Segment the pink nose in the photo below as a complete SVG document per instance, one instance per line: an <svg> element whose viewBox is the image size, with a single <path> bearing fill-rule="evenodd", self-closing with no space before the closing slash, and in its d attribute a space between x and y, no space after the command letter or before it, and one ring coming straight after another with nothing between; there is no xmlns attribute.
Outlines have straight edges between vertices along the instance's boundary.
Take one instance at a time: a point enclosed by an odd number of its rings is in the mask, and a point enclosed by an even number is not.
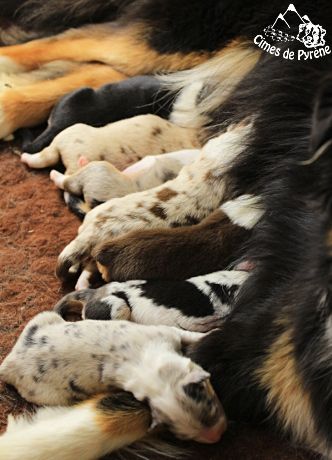
<svg viewBox="0 0 332 460"><path fill-rule="evenodd" d="M222 435L225 431L227 427L227 424L226 419L224 419L212 428L206 429L201 432L196 439L198 442L205 443L215 443L219 441Z"/></svg>

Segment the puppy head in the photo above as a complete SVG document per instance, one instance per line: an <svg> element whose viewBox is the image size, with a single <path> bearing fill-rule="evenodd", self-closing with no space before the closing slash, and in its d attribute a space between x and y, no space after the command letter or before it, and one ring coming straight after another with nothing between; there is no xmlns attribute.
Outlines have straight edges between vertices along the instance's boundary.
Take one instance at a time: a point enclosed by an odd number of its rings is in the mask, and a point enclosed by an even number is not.
<svg viewBox="0 0 332 460"><path fill-rule="evenodd" d="M213 389L209 380L209 374L200 367L187 358L178 357L182 359L174 359L161 365L158 370L159 384L162 385L162 392L158 391L157 396L150 399L150 405L152 410L153 426L159 424L164 424L181 439L192 439L204 443L214 443L218 441L225 430L227 425L226 418L222 407Z"/></svg>

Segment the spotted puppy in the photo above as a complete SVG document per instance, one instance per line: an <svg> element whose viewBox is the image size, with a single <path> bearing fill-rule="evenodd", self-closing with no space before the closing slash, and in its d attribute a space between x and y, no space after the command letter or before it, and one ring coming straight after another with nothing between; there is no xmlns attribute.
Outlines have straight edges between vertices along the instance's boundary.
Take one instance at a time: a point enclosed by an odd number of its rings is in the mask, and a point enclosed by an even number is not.
<svg viewBox="0 0 332 460"><path fill-rule="evenodd" d="M42 168L55 165L61 160L65 167L68 174L72 174L89 161L95 161L104 160L114 164L121 169L125 168L129 162L135 162L150 154L159 154L184 149L195 149L200 147L195 129L183 128L176 125L155 115L138 115L127 120L123 120L98 128L83 124L76 124L66 129L55 137L51 144L40 152L35 154L24 153L21 157L22 162L33 168Z"/></svg>
<svg viewBox="0 0 332 460"><path fill-rule="evenodd" d="M126 319L140 324L176 326L186 330L205 332L220 326L231 311L231 306L238 290L248 276L247 271L222 271L200 276L183 281L143 281L113 282L96 289L87 289L66 295L55 307L55 311L65 318L71 313L80 313L84 319L111 320Z"/></svg>
<svg viewBox="0 0 332 460"><path fill-rule="evenodd" d="M49 117L47 129L43 132L32 142L24 145L23 149L29 153L37 153L50 144L56 135L68 127L81 122L95 127L100 127L124 119L138 115L149 113L155 114L163 118L168 118L172 105L172 98L162 86L160 80L151 76L138 76L115 83L105 85L97 89L85 87L69 93L61 99L53 109Z"/></svg>
<svg viewBox="0 0 332 460"><path fill-rule="evenodd" d="M200 222L225 201L226 181L223 180L232 164L233 160L246 149L246 140L251 131L251 125L237 126L214 139L210 140L203 148L198 158L191 164L182 168L178 176L174 179L158 187L144 191L134 193L121 198L114 198L92 210L87 214L81 227L78 236L63 250L58 259L57 272L59 277L66 278L69 271L80 265L84 266L92 260L95 248L115 236L134 230L146 228L165 228L188 225Z"/></svg>
<svg viewBox="0 0 332 460"><path fill-rule="evenodd" d="M130 166L121 172L110 163L106 161L94 161L81 168L73 174L62 174L55 170L51 170L50 177L57 187L65 191L65 200L69 208L79 217L83 218L87 212L97 205L110 199L124 196L128 194L147 189L157 186L177 176L182 167L194 161L199 156L199 150L192 149L152 156L148 155L138 162ZM81 156L81 160L89 161Z"/></svg>
<svg viewBox="0 0 332 460"><path fill-rule="evenodd" d="M59 405L68 405L74 401L86 399L95 394L108 391L113 387L131 392L138 401L148 401L154 425L166 423L170 429L180 437L189 438L204 442L214 442L218 440L225 429L225 418L220 404L209 382L209 374L181 353L182 347L200 340L204 335L164 326L145 326L123 321L95 321L89 320L72 323L64 321L59 315L53 312L45 312L38 315L28 323L12 351L0 366L0 375L3 380L15 386L23 397L36 404Z"/></svg>

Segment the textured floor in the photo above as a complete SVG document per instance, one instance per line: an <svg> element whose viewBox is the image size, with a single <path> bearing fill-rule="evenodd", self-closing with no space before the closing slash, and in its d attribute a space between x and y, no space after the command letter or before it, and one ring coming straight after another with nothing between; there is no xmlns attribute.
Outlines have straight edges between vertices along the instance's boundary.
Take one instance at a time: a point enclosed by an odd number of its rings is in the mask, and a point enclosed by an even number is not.
<svg viewBox="0 0 332 460"><path fill-rule="evenodd" d="M60 251L75 235L79 222L65 207L60 194L48 179L48 171L28 171L20 162L17 153L13 147L4 144L0 149L0 305L0 362L9 351L26 322L38 312L49 309L66 292L54 275L55 260ZM317 457L290 446L273 435L257 429L241 426L231 427L217 446L194 446L191 460L310 460ZM8 412L18 413L27 405L11 390L0 386L0 429L4 430Z"/></svg>

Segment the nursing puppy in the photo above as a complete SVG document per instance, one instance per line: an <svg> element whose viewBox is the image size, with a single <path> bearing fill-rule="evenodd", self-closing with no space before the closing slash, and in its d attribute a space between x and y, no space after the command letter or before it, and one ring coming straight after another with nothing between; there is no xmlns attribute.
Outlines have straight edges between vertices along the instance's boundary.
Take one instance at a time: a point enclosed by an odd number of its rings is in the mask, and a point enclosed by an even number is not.
<svg viewBox="0 0 332 460"><path fill-rule="evenodd" d="M189 164L199 155L199 150L195 150L191 149L154 156L148 155L138 162L132 165L121 172L110 163L103 161L94 161L81 168L73 174L62 174L55 170L51 170L50 177L56 186L65 191L65 200L69 208L77 215L83 219L86 213L95 206L112 198L124 196L131 193L151 188L161 184L168 180L176 177L184 165ZM81 157L79 161L82 163L88 161L85 157Z"/></svg>
<svg viewBox="0 0 332 460"><path fill-rule="evenodd" d="M105 85L97 89L85 87L70 93L63 97L52 110L48 122L48 127L32 142L23 145L23 151L30 153L35 153L39 152L50 144L56 135L68 127L80 123L96 127L100 127L126 118L148 113L155 114L163 118L168 118L171 109L173 97L162 86L160 81L156 78L151 76L138 76L116 83Z"/></svg>
<svg viewBox="0 0 332 460"><path fill-rule="evenodd" d="M71 314L79 314L83 319L106 320L114 320L125 319L137 323L148 325L158 325L177 326L184 330L207 332L214 328L221 326L225 319L229 314L239 288L248 277L248 272L235 270L233 271L221 271L191 278L184 281L151 281L139 280L123 282L113 282L96 289L85 289L66 295L54 308L56 312L66 319Z"/></svg>
<svg viewBox="0 0 332 460"><path fill-rule="evenodd" d="M181 348L202 338L203 334L195 333L162 326L143 326L124 321L84 321L69 323L53 312L45 312L38 315L28 323L13 349L0 367L0 375L3 380L15 386L21 395L27 400L40 405L50 405L65 406L79 400L84 400L98 393L106 392L115 387L132 393L138 401L148 401L151 410L153 426L166 423L169 428L180 437L205 442L216 442L224 431L226 424L222 408L209 382L209 374L190 360L182 355Z"/></svg>
<svg viewBox="0 0 332 460"><path fill-rule="evenodd" d="M227 202L196 225L189 225L178 227L137 230L109 239L96 247L93 252L93 256L103 276L105 281L122 281L139 279L152 280L185 280L192 277L234 267L234 263L239 260L254 227L264 213L263 206L259 198L249 195L242 195L236 199Z"/></svg>
<svg viewBox="0 0 332 460"><path fill-rule="evenodd" d="M82 124L77 124L68 128L56 136L50 145L37 154L24 153L21 157L22 162L33 168L42 168L55 165L61 160L65 167L67 174L72 174L89 161L104 160L114 164L121 169L127 166L129 162L136 162L147 155L158 154L175 151L182 149L195 149L201 147L198 140L196 130L188 128L183 128L176 125L155 115L148 115L141 115L125 120L120 121L98 128ZM84 160L82 165L81 160L82 156Z"/></svg>
<svg viewBox="0 0 332 460"><path fill-rule="evenodd" d="M63 250L58 259L57 274L62 278L66 277L70 268L82 262L83 267L90 261L95 259L98 249L113 238L130 231L144 228L168 228L178 226L192 225L201 221L219 207L225 195L226 182L221 179L227 172L234 158L238 156L245 148L246 137L250 134L251 125L239 125L211 140L204 146L198 158L192 163L183 167L176 178L152 189L131 194L124 197L112 199L92 210L86 215L78 236ZM250 199L247 207L256 207Z"/></svg>

